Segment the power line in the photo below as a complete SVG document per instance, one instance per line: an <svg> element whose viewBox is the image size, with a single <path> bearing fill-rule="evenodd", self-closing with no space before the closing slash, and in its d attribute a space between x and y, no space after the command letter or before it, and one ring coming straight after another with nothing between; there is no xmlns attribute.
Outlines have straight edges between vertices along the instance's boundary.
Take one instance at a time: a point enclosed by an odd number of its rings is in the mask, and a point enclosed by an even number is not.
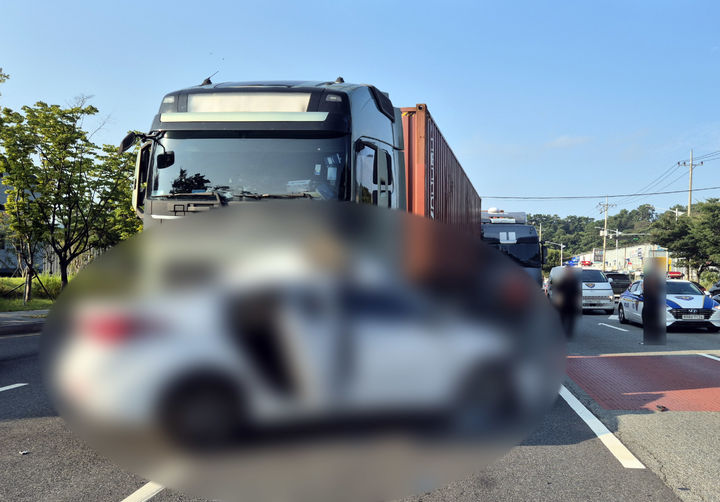
<svg viewBox="0 0 720 502"><path fill-rule="evenodd" d="M562 196L482 196L483 199L523 200L568 200L589 199L616 198L652 195L659 195L683 193L689 193L688 189L683 190L665 191L627 194L603 195ZM719 190L720 186L716 186L704 188L693 189L694 192L713 190Z"/></svg>
<svg viewBox="0 0 720 502"><path fill-rule="evenodd" d="M641 201L648 190L658 185L672 174L673 169L683 166L688 167L687 160L684 160L672 165L656 178L647 185L639 190L638 191L638 195L617 202L621 205L625 205ZM720 151L714 151L694 158L699 161L698 165L702 165L703 162L709 162L715 160L720 160ZM662 191L676 183L680 179L684 177L684 173L672 181L664 185L656 191ZM694 170L692 167L690 171Z"/></svg>
<svg viewBox="0 0 720 502"><path fill-rule="evenodd" d="M695 160L704 160L708 158L713 157L713 160L717 159L715 158L720 158L720 151L714 151L716 152L711 152L706 154L695 157ZM689 160L688 158L681 162L685 162Z"/></svg>
<svg viewBox="0 0 720 502"><path fill-rule="evenodd" d="M662 173L656 178L648 184L642 188L638 190L638 193L643 193L652 188L666 179L671 175L673 170L679 167L677 163L675 163L670 166ZM632 201L632 196L626 201L618 201L621 203L628 203Z"/></svg>

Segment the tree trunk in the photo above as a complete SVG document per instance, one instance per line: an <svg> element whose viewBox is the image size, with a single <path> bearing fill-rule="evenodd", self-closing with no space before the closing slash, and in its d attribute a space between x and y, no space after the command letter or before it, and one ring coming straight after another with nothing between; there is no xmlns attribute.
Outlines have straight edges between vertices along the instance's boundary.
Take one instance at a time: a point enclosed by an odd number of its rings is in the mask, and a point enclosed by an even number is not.
<svg viewBox="0 0 720 502"><path fill-rule="evenodd" d="M61 279L61 288L63 289L67 286L68 282L68 262L67 262L63 260L59 260L59 264Z"/></svg>
<svg viewBox="0 0 720 502"><path fill-rule="evenodd" d="M23 270L23 275L25 284L24 289L24 293L23 300L26 305L31 299L32 295L32 288L33 270L32 266L26 266Z"/></svg>

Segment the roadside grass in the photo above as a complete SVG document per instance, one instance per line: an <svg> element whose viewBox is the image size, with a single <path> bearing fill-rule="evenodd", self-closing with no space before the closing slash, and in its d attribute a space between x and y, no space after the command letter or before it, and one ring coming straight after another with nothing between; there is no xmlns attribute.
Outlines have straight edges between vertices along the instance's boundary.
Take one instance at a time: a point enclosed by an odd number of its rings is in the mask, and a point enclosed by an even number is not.
<svg viewBox="0 0 720 502"><path fill-rule="evenodd" d="M32 298L50 299L57 298L61 290L61 280L59 276L41 274L40 279L45 289L43 289L37 279L33 279L33 283ZM24 280L22 277L2 277L0 280L0 296L11 299L16 298L23 298Z"/></svg>
<svg viewBox="0 0 720 502"><path fill-rule="evenodd" d="M29 310L49 309L53 304L53 300L42 298L35 298L26 304L23 302L22 298L15 298L9 299L4 297L0 297L0 312L11 312Z"/></svg>
<svg viewBox="0 0 720 502"><path fill-rule="evenodd" d="M40 274L41 285L37 278L33 279L32 294L32 299L27 304L23 303L24 281L23 277L0 277L0 312L6 312L41 309L47 309L51 307L54 301L61 292L61 281L59 276L55 276Z"/></svg>

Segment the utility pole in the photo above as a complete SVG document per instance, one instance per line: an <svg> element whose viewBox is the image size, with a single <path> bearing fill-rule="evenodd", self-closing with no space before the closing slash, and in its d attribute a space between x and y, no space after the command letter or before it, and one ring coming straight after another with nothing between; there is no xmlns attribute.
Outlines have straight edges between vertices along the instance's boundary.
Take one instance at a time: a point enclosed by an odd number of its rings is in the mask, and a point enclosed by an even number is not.
<svg viewBox="0 0 720 502"><path fill-rule="evenodd" d="M608 209L612 206L615 207L615 204L608 204L608 196L606 196L606 201L603 205L601 202L598 206L605 212L604 219L603 242L602 272L605 272L606 268L606 252L607 230Z"/></svg>
<svg viewBox="0 0 720 502"><path fill-rule="evenodd" d="M616 270L620 270L619 263L619 258L618 253L619 255L618 247L619 233L620 235L619 229L616 228L615 233L616 247L615 252L616 250L615 256Z"/></svg>
<svg viewBox="0 0 720 502"><path fill-rule="evenodd" d="M692 195L692 179L694 166L695 167L703 165L703 162L695 164L693 162L693 150L691 149L690 155L690 159L689 163L685 161L681 162L677 162L679 166L689 167L689 185L688 200L687 215L689 216L691 215Z"/></svg>

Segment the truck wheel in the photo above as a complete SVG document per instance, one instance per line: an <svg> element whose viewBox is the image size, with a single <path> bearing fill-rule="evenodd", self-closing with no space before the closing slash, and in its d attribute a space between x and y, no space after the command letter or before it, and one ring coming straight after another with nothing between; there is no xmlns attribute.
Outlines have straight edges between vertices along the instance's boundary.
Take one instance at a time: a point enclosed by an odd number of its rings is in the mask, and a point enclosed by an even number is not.
<svg viewBox="0 0 720 502"><path fill-rule="evenodd" d="M628 321L624 313L624 309L621 303L618 307L618 317L619 323L623 324L627 324L629 322Z"/></svg>

